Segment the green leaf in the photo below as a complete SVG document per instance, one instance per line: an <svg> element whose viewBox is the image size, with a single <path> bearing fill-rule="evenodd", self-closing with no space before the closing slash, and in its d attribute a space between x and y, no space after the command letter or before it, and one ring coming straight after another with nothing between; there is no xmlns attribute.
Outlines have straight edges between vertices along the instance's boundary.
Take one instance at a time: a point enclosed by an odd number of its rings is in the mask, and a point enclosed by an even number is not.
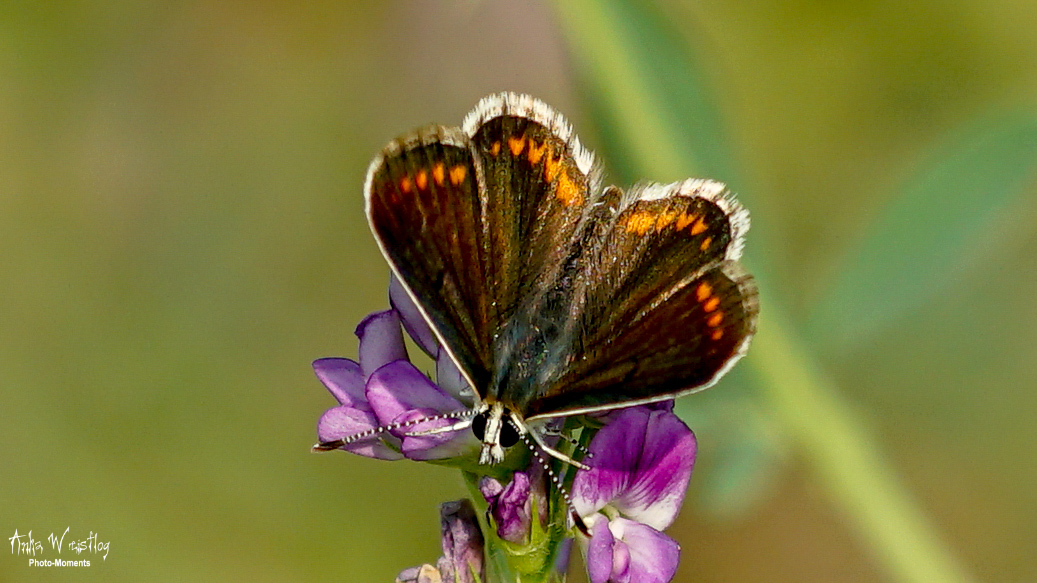
<svg viewBox="0 0 1037 583"><path fill-rule="evenodd" d="M808 326L818 344L833 350L847 350L881 331L901 316L932 298L970 264L994 252L1006 230L1001 226L1022 199L1034 195L1037 172L1037 117L1031 112L1025 115L1002 115L954 135L939 148L933 161L913 178L868 231L868 235L846 254L840 273L816 305Z"/></svg>

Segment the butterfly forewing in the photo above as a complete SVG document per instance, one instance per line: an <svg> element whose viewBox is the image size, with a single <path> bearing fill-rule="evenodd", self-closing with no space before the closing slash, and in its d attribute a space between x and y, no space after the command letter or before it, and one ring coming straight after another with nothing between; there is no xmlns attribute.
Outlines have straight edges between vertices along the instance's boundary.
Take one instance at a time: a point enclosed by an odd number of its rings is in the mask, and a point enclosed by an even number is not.
<svg viewBox="0 0 1037 583"><path fill-rule="evenodd" d="M581 319L585 322L584 329L599 334L609 334L611 330L629 325L644 311L652 309L654 303L664 302L686 282L725 260L736 259L739 253L741 222L749 220L744 214L722 206L731 205L723 185L714 181L688 181L664 186L655 184L636 188L621 198L620 207L610 220L604 221L593 245L592 258L584 266L584 287L581 296Z"/></svg>
<svg viewBox="0 0 1037 583"><path fill-rule="evenodd" d="M593 162L588 159L586 172L579 167L574 149L580 146L550 126L550 114L531 104L511 103L507 114L484 120L474 131L472 141L484 169L486 206L486 235L494 251L493 260L487 267L502 293L498 298L504 305L502 323L511 317L521 301L543 289L544 282L558 279L557 270L564 265L563 251L572 248L574 234L592 200Z"/></svg>
<svg viewBox="0 0 1037 583"><path fill-rule="evenodd" d="M392 142L373 163L369 171L366 190L368 219L385 256L473 386L484 385L489 377L492 359L490 353L495 321L494 290L485 272L489 250L485 237L477 167L466 135L458 129L433 126Z"/></svg>

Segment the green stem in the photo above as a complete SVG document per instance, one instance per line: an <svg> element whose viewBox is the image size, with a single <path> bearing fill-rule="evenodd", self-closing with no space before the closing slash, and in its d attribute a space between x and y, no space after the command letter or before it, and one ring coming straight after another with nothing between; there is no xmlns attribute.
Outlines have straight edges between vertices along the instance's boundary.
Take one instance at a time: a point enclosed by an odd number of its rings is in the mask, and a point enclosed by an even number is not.
<svg viewBox="0 0 1037 583"><path fill-rule="evenodd" d="M774 305L763 312L758 334L754 341L751 362L762 380L761 384L777 416L802 449L829 494L898 581L924 583L932 582L965 583L971 580L942 542L932 526L888 465L864 424L794 335Z"/></svg>
<svg viewBox="0 0 1037 583"><path fill-rule="evenodd" d="M746 364L755 368L765 387L764 395L785 431L795 439L832 499L896 581L907 583L966 582L971 581L885 461L869 432L784 319L780 307L769 303L765 282L760 282L763 314L758 333ZM610 2L597 0L557 0L555 5L577 62L594 80L599 99L618 113L619 127L612 128L627 142L632 161L649 176L660 179L681 176L681 169L693 167L692 161L679 159L676 153L677 133L658 115L662 101L654 92L654 84L635 58L624 23L610 12Z"/></svg>

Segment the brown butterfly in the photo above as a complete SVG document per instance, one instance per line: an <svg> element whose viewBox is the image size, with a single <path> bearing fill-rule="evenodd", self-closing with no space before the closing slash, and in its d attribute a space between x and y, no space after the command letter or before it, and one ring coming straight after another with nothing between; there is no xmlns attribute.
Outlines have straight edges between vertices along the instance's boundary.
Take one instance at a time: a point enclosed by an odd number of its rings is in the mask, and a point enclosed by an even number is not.
<svg viewBox="0 0 1037 583"><path fill-rule="evenodd" d="M504 448L531 437L543 451L581 467L586 467L547 445L530 422L666 400L710 387L746 353L757 324L758 304L755 282L739 262L749 222L748 214L721 182L693 179L670 184L642 183L626 191L614 186L602 188L600 168L561 115L542 102L526 95L503 93L483 98L459 127L427 126L391 142L371 163L365 184L366 210L373 233L391 267L480 400L471 410L443 416L459 420L448 431L471 427L482 444L480 463L500 463ZM351 439L319 444L317 449L335 449Z"/></svg>

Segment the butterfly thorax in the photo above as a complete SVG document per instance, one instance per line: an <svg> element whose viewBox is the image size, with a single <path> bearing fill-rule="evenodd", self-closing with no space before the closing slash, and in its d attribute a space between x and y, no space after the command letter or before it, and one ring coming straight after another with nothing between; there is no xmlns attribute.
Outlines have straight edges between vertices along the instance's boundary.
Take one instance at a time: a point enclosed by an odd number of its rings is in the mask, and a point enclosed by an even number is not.
<svg viewBox="0 0 1037 583"><path fill-rule="evenodd" d="M486 394L489 399L500 401L509 409L523 416L528 415L528 404L543 396L568 363L572 333L569 325L572 321L569 317L569 295L556 290L550 294L545 294L526 302L506 324L497 336L494 344L495 366L491 384Z"/></svg>

